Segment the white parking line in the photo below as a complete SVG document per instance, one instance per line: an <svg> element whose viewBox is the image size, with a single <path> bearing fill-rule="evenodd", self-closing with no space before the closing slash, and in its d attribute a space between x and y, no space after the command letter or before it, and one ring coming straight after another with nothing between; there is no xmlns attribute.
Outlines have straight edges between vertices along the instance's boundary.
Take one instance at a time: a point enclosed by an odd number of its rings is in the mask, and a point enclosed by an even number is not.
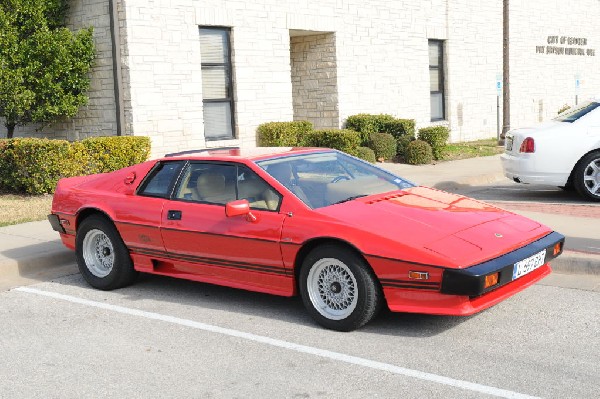
<svg viewBox="0 0 600 399"><path fill-rule="evenodd" d="M45 296L78 304L112 311L118 313L171 323L205 331L243 339L307 354L382 371L463 389L504 398L534 399L535 397L511 391L447 377L402 367L336 352L303 345L259 335L244 332L171 316L88 300L67 295L25 287L20 287L12 290Z"/></svg>

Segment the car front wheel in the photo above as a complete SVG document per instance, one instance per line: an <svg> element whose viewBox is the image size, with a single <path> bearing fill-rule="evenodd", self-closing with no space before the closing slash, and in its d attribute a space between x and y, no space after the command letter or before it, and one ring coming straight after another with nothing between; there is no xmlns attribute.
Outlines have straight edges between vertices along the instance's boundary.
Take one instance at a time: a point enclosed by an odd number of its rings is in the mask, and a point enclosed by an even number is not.
<svg viewBox="0 0 600 399"><path fill-rule="evenodd" d="M300 274L300 291L305 306L308 312L318 323L327 328L340 331L351 331L361 327L373 319L381 307L382 299L381 289L374 275L368 266L363 260L348 249L335 245L324 245L313 250L304 260Z"/></svg>
<svg viewBox="0 0 600 399"><path fill-rule="evenodd" d="M100 215L92 215L82 221L77 231L76 240L76 256L79 269L83 277L92 287L104 290L110 290L122 287L132 283L136 275L130 256L118 232L112 223Z"/></svg>
<svg viewBox="0 0 600 399"><path fill-rule="evenodd" d="M575 187L578 193L583 196L596 201L600 201L600 151L596 151L585 156L579 163L575 171L574 182Z"/></svg>

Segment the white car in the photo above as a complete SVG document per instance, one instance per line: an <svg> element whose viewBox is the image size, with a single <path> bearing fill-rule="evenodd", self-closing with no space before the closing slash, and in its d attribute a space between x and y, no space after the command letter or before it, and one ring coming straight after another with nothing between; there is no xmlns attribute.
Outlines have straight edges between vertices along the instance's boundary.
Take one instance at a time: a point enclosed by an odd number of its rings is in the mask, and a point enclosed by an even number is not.
<svg viewBox="0 0 600 399"><path fill-rule="evenodd" d="M600 98L585 103L571 111L561 114L555 119L531 128L522 128L509 131L505 139L505 152L501 157L504 175L518 183L551 185L563 188L575 188L579 194L589 199L600 201Z"/></svg>

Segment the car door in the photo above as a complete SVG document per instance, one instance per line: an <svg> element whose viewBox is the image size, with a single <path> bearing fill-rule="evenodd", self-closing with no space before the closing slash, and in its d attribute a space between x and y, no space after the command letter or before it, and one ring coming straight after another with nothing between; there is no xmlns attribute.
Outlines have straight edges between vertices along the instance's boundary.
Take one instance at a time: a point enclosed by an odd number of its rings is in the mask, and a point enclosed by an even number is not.
<svg viewBox="0 0 600 399"><path fill-rule="evenodd" d="M184 170L179 184L171 200L166 203L162 213L161 232L166 250L173 263L164 267L172 267L172 272L186 275L190 278L242 288L250 288L264 292L279 293L290 290L290 279L283 265L280 248L281 231L285 215L278 212L282 197L256 174L244 165L232 163L190 162ZM224 204L238 199L247 199L250 203L252 213L256 218L255 222L244 216L226 217Z"/></svg>
<svg viewBox="0 0 600 399"><path fill-rule="evenodd" d="M153 267L150 259L154 256L160 256L165 250L160 230L161 220L164 204L170 197L182 169L186 161L169 161L167 162L158 162L149 172L147 176L143 181L135 194L127 198L127 201L122 201L114 204L115 218L115 224L124 242L135 259L136 269L152 271Z"/></svg>

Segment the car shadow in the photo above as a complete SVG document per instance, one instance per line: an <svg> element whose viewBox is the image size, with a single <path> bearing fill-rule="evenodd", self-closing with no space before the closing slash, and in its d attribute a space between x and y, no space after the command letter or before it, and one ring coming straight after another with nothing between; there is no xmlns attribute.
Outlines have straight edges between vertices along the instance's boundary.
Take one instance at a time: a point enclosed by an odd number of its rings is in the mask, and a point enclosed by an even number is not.
<svg viewBox="0 0 600 399"><path fill-rule="evenodd" d="M483 201L496 202L512 202L551 203L575 205L582 205L599 206L598 202L588 201L581 196L573 189L569 189L565 190L555 187L531 184L520 184L509 181L498 183L479 185L462 184L452 181L444 181L432 186L437 189L469 197Z"/></svg>
<svg viewBox="0 0 600 399"><path fill-rule="evenodd" d="M152 300L168 302L189 307L195 307L275 320L315 329L322 329L307 313L299 296L288 298L209 284L149 274L141 274L133 285L115 291L130 301ZM431 337L442 333L474 317L461 317L400 313L390 312L385 305L379 315L367 325L357 331L366 333L405 337ZM91 289L79 274L55 280L55 283Z"/></svg>

